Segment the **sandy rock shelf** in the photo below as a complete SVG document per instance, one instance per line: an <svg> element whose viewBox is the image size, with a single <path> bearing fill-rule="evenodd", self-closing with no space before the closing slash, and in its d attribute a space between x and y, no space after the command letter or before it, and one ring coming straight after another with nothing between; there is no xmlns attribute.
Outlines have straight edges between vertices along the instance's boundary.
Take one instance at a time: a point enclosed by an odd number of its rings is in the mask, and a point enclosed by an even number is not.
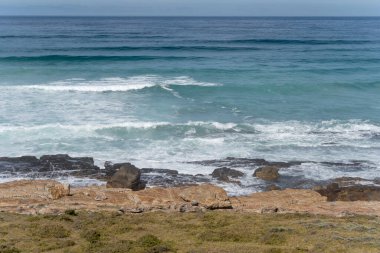
<svg viewBox="0 0 380 253"><path fill-rule="evenodd" d="M272 191L252 194L247 196L229 197L223 189L214 185L206 184L196 186L165 188L158 187L137 191L126 189L99 187L71 188L60 183L50 180L22 180L0 184L0 211L28 214L58 214L70 209L94 211L115 211L123 213L137 213L161 210L171 212L193 212L218 209L242 212L271 213L305 213L335 216L362 215L380 216L380 201L360 201L344 202L340 201L328 202L327 198L312 190L306 190L288 189L280 191Z"/></svg>

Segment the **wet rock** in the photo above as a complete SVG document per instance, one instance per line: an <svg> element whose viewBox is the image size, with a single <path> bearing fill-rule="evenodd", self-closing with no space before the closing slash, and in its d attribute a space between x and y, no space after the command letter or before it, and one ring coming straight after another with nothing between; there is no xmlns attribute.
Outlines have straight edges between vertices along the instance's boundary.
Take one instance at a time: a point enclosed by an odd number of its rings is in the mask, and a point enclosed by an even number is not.
<svg viewBox="0 0 380 253"><path fill-rule="evenodd" d="M278 162L266 161L268 160L262 159L240 158L230 157L228 157L224 159L213 160L195 161L189 163L204 165L205 166L230 167L231 168L251 168L259 166L277 166L283 168L291 167L292 166L299 165L303 163L302 161Z"/></svg>
<svg viewBox="0 0 380 253"><path fill-rule="evenodd" d="M255 177L268 181L274 181L278 179L280 175L279 176L278 170L279 172L279 167L277 166L265 166L257 169L255 171L253 175Z"/></svg>
<svg viewBox="0 0 380 253"><path fill-rule="evenodd" d="M37 171L40 169L40 164L39 159L34 156L23 156L19 157L0 157L0 171L3 173L7 172L10 173L27 173Z"/></svg>
<svg viewBox="0 0 380 253"><path fill-rule="evenodd" d="M129 163L124 163L111 178L107 182L107 187L110 188L128 188L134 190L140 190L145 188L145 184L140 180L141 174L140 170L136 167L133 165Z"/></svg>
<svg viewBox="0 0 380 253"><path fill-rule="evenodd" d="M176 171L160 169L141 169L142 174L141 179L151 186L168 187L188 186L192 186L197 185L203 183L209 183L211 179L207 176L201 175L195 175L197 176L192 175L179 173L177 175ZM142 173L145 172L149 171L149 173Z"/></svg>
<svg viewBox="0 0 380 253"><path fill-rule="evenodd" d="M0 169L2 173L17 174L22 174L27 177L33 178L46 177L57 177L65 175L69 175L81 177L85 177L100 174L100 168L94 165L93 157L71 157L65 154L60 154L56 155L44 155L39 159L34 156L8 157L0 157Z"/></svg>
<svg viewBox="0 0 380 253"><path fill-rule="evenodd" d="M18 163L22 163L37 164L39 163L39 159L34 156L22 156L20 157L0 157L0 162Z"/></svg>
<svg viewBox="0 0 380 253"><path fill-rule="evenodd" d="M71 157L66 154L59 154L55 155L45 155L40 157L40 161L41 167L40 171L44 171L65 170L76 170L82 172L79 174L87 175L93 173L99 173L100 168L94 165L94 161L92 157Z"/></svg>
<svg viewBox="0 0 380 253"><path fill-rule="evenodd" d="M350 186L366 184L367 185L375 184L375 182L371 180L361 178L357 177L341 177L333 180L333 182L338 184L339 187L343 187Z"/></svg>
<svg viewBox="0 0 380 253"><path fill-rule="evenodd" d="M243 172L225 167L221 167L223 168L218 168L213 171L211 175L212 177L217 179L221 181L227 182L231 182L230 177L233 178L238 178L243 176L244 174Z"/></svg>
<svg viewBox="0 0 380 253"><path fill-rule="evenodd" d="M125 163L120 163L114 164L110 161L106 161L104 165L104 170L105 168L104 172L106 177L109 178L117 172L117 170Z"/></svg>
<svg viewBox="0 0 380 253"><path fill-rule="evenodd" d="M265 191L270 191L281 190L281 188L279 186L275 185L272 184L272 185L267 186L265 189Z"/></svg>
<svg viewBox="0 0 380 253"><path fill-rule="evenodd" d="M179 174L177 170L163 169L147 168L143 168L139 171L141 171L141 173L158 173L162 174L173 175L171 176L177 175Z"/></svg>

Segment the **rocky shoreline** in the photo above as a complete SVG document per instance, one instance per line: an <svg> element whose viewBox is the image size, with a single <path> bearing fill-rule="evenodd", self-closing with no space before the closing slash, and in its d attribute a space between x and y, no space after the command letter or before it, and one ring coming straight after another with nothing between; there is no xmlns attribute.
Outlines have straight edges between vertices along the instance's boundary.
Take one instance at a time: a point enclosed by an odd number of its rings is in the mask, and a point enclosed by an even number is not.
<svg viewBox="0 0 380 253"><path fill-rule="evenodd" d="M71 157L65 154L47 155L37 158L33 156L11 157L0 157L0 172L12 175L24 175L31 179L9 182L0 184L0 210L5 211L28 214L61 213L68 209L101 210L111 210L119 212L143 212L161 210L167 211L192 212L218 209L262 213L270 212L291 213L297 212L341 216L352 214L360 214L380 216L380 188L378 180L367 180L359 178L339 178L324 182L307 182L301 185L301 179L281 175L280 170L302 162L272 162L260 159L227 158L223 160L214 160L193 162L202 165L212 165L217 168L209 175L192 175L182 174L175 170L147 168L140 169L129 163L116 163L106 162L103 170L94 164L94 159L90 157ZM242 178L248 176L255 177L263 181L263 192L255 193L243 196L229 196L224 189L214 184L215 182L239 185ZM63 175L84 178L91 178L103 181L104 185L80 187L71 187L53 180ZM247 175L238 169L243 166L252 166L252 175ZM357 166L359 162L350 164L342 164L342 166ZM41 178L51 178L47 180L38 180Z"/></svg>
<svg viewBox="0 0 380 253"><path fill-rule="evenodd" d="M317 163L310 161L302 161L280 162L261 159L236 158L230 157L223 159L188 162L196 165L214 168L211 174L201 174L193 175L181 173L176 170L161 168L137 168L128 162L120 163L105 162L103 169L95 165L93 157L72 157L66 154L58 154L54 155L44 155L39 158L32 156L10 157L0 157L0 176L10 178L33 179L48 179L57 180L69 177L81 179L93 179L101 185L105 184L123 166L133 169L138 176L137 180L133 186L120 185L119 187L130 188L137 190L147 187L174 187L196 185L208 183L220 186L233 185L240 187L249 187L250 181L257 181L255 187L261 191L292 189L308 189L315 190L323 196L327 196L329 201L341 200L346 201L363 200L367 201L380 200L380 177L372 180L350 177L344 177L327 180L314 180L294 174L284 173L290 168L306 163ZM323 162L322 165L334 166L343 170L364 170L366 165L361 161L352 161L348 163L341 163Z"/></svg>

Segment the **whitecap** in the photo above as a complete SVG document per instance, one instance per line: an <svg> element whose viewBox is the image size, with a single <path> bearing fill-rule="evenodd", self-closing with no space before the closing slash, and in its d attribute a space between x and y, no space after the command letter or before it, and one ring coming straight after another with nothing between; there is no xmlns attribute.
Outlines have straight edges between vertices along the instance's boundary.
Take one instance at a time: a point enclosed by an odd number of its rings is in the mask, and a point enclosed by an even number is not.
<svg viewBox="0 0 380 253"><path fill-rule="evenodd" d="M143 75L141 76L134 76L126 78L116 77L104 78L97 80L86 80L78 78L73 78L61 81L57 81L45 84L22 85L8 86L2 86L3 89L35 90L54 92L64 92L62 91L71 92L123 92L143 89L157 86L169 91L174 95L180 97L180 95L169 87L174 86L219 86L221 84L197 81L190 77L186 76L182 76L170 78L154 75Z"/></svg>

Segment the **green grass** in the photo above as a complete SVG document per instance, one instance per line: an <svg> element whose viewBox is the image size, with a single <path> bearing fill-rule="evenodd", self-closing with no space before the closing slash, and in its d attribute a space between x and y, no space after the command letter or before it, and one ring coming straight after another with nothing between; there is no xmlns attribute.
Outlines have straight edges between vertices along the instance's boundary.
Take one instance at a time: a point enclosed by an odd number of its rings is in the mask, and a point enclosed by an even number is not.
<svg viewBox="0 0 380 253"><path fill-rule="evenodd" d="M228 211L217 211L202 213L168 213L160 212L137 214L99 213L69 210L62 215L54 216L50 215L30 216L5 213L0 213L0 253L33 252L46 252L89 253L93 252L116 253L120 252L143 253L184 252L188 253L225 252L240 252L287 253L306 252L319 253L332 252L337 253L342 252L363 253L380 252L380 217L359 216L339 218L301 214L253 214Z"/></svg>

